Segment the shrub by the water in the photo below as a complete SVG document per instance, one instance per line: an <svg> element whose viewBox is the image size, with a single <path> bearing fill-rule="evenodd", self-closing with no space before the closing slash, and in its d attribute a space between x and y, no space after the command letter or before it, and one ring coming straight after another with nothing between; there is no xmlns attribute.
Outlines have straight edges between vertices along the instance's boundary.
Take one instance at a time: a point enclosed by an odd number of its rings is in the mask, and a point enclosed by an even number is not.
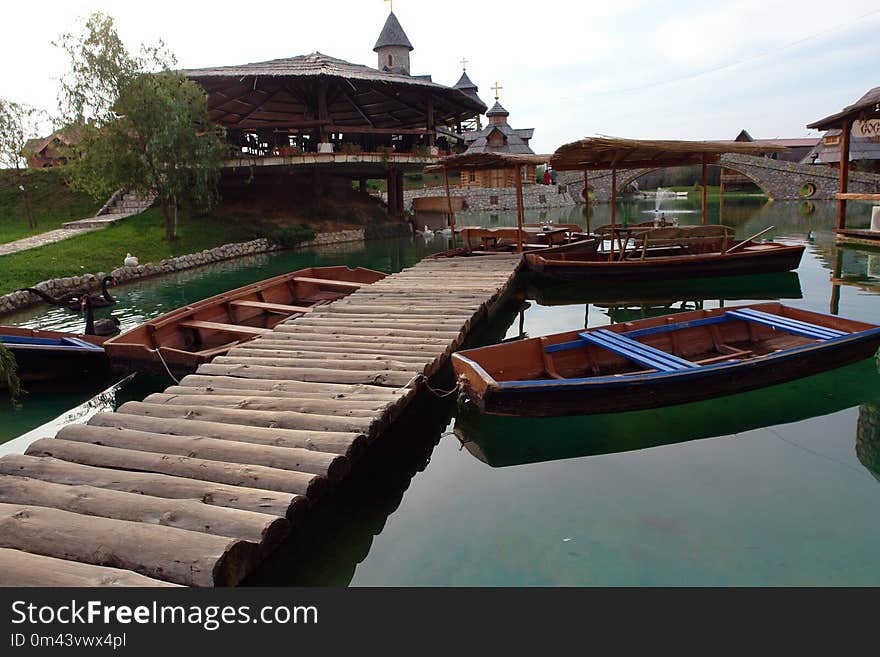
<svg viewBox="0 0 880 657"><path fill-rule="evenodd" d="M369 240L378 239L386 239L406 236L410 235L410 229L409 224L401 222L393 222L375 223L371 222L365 226L365 239Z"/></svg>
<svg viewBox="0 0 880 657"><path fill-rule="evenodd" d="M278 228L268 235L269 240L285 248L290 248L315 238L316 234L315 230L304 224L281 227Z"/></svg>

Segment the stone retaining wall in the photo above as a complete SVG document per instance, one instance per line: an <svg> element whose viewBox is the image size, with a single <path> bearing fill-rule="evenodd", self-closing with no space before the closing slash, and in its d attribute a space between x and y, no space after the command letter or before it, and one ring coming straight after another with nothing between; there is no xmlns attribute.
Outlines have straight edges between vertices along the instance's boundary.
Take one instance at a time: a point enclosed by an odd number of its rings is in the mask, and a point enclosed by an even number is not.
<svg viewBox="0 0 880 657"><path fill-rule="evenodd" d="M83 290L96 291L100 289L101 281L107 275L114 276L120 284L149 277L181 271L217 262L255 254L280 250L282 248L263 238L252 241L228 244L194 253L160 261L158 264L148 263L132 267L124 267L117 268L108 273L100 272L43 281L33 286L56 298L75 291ZM364 240L364 229L318 234L315 239L299 244L296 248L318 247ZM19 291L0 296L0 315L13 312L38 303L44 303L40 297L29 292Z"/></svg>
<svg viewBox="0 0 880 657"><path fill-rule="evenodd" d="M472 211L517 210L516 192L514 188L456 188L449 190L452 196L465 198L466 209ZM566 185L557 186L532 184L523 186L523 199L525 209L543 209L574 206L578 201L569 194ZM430 187L416 190L408 190L404 192L404 204L407 209L411 209L413 199L419 197L445 197L445 187Z"/></svg>

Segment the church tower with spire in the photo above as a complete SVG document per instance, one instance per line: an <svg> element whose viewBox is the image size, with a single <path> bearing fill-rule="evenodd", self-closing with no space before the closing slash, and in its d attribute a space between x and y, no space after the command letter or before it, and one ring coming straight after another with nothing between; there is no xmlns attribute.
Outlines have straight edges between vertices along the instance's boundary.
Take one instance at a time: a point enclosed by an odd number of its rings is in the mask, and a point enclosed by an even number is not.
<svg viewBox="0 0 880 657"><path fill-rule="evenodd" d="M414 49L393 11L389 15L374 48L378 56L378 69L387 72L410 75L410 52Z"/></svg>
<svg viewBox="0 0 880 657"><path fill-rule="evenodd" d="M486 106L478 94L479 87L467 76L466 67L467 60L462 60L463 70L461 77L453 87L458 89L466 95ZM482 129L480 115L478 114L473 118L462 123L462 131L478 131Z"/></svg>

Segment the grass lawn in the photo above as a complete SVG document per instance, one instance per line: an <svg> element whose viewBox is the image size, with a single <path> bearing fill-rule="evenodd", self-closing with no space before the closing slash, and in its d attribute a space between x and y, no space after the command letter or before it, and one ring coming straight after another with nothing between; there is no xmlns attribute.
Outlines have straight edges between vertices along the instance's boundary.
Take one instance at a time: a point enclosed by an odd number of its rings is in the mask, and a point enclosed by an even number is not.
<svg viewBox="0 0 880 657"><path fill-rule="evenodd" d="M103 203L96 202L85 194L72 191L65 184L60 170L56 168L35 170L0 170L0 243L5 243L58 228L65 222L93 216ZM37 225L36 231L29 231L20 184L28 190L33 214Z"/></svg>
<svg viewBox="0 0 880 657"><path fill-rule="evenodd" d="M165 241L163 220L159 209L151 210L103 229L56 243L18 253L0 257L0 295L49 279L102 271L107 272L122 265L127 252L137 256L142 264L149 262L157 263L162 259L196 252L228 243L253 239L255 234L250 222L204 217L180 218L178 239L172 242Z"/></svg>

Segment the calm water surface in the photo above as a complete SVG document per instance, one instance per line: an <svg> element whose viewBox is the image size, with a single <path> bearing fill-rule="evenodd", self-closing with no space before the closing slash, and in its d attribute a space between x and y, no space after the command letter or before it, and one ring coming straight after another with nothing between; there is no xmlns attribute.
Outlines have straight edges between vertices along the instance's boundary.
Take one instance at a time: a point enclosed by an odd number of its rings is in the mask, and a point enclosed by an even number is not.
<svg viewBox="0 0 880 657"><path fill-rule="evenodd" d="M492 418L425 396L335 493L317 507L292 540L256 573L250 584L278 585L879 585L880 540L880 373L874 359L777 387L672 408L578 418L532 419ZM525 334L532 336L677 311L771 299L799 307L880 323L880 252L834 245L832 204L766 204L758 199L737 199L712 208L709 220L735 226L741 238L775 225L770 237L808 247L797 274L669 283L651 282L612 289L554 285L524 276L517 295L477 342L490 342ZM236 286L310 264L350 263L394 272L442 246L417 239L376 243L347 253L275 254L115 289L121 303L110 311L128 327L173 308ZM94 399L93 394L114 382L95 382L96 388L28 395L21 411L0 408L0 441L18 436L62 414L57 423L77 420L165 386L165 380L137 378ZM67 311L43 309L14 318L18 324L73 329L80 320ZM459 215L458 224L515 225L514 213ZM528 219L583 223L582 209L529 215ZM653 202L622 205L620 211L632 223L645 220ZM593 211L594 225L608 222L607 206ZM856 206L854 225L867 222L868 208ZM679 201L663 206L695 211L696 203ZM683 224L699 222L699 214L679 214Z"/></svg>

